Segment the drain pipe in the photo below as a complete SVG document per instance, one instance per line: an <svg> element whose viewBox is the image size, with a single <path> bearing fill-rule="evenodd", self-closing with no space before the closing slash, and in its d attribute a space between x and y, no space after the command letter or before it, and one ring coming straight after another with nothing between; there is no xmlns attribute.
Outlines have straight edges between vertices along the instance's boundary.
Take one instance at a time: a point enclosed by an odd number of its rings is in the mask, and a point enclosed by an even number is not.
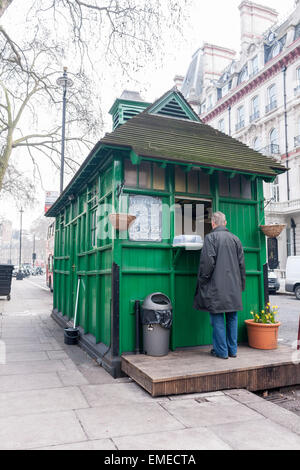
<svg viewBox="0 0 300 470"><path fill-rule="evenodd" d="M286 74L287 68L285 65L282 70L283 71L283 75L284 95L284 112L285 132L285 144L286 164L287 169L288 167L288 131L287 110L287 93L286 78ZM287 171L287 200L290 201L290 188L289 171Z"/></svg>
<svg viewBox="0 0 300 470"><path fill-rule="evenodd" d="M229 126L229 136L231 136L231 106L229 106L228 109Z"/></svg>
<svg viewBox="0 0 300 470"><path fill-rule="evenodd" d="M140 354L140 302L141 301L137 300L135 302L135 308L136 326L136 343L135 354Z"/></svg>

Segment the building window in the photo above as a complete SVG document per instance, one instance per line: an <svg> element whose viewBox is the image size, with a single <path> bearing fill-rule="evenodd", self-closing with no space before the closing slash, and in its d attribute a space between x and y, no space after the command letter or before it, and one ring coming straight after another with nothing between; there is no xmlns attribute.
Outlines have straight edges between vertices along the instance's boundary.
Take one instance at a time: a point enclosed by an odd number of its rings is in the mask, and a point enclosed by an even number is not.
<svg viewBox="0 0 300 470"><path fill-rule="evenodd" d="M277 104L276 89L276 85L274 84L268 88L267 95L268 103L266 107L266 113L267 113L277 108Z"/></svg>
<svg viewBox="0 0 300 470"><path fill-rule="evenodd" d="M254 150L259 151L261 148L261 141L259 137L257 137L254 139L253 146Z"/></svg>
<svg viewBox="0 0 300 470"><path fill-rule="evenodd" d="M254 74L258 73L259 69L258 64L258 56L255 56L251 61L251 75L256 75Z"/></svg>
<svg viewBox="0 0 300 470"><path fill-rule="evenodd" d="M258 119L259 119L260 115L259 108L259 98L260 97L256 96L252 99L251 104L251 109L250 122L252 122Z"/></svg>
<svg viewBox="0 0 300 470"><path fill-rule="evenodd" d="M269 138L270 144L270 150L271 154L279 154L278 136L277 128L276 130L275 128L271 130Z"/></svg>
<svg viewBox="0 0 300 470"><path fill-rule="evenodd" d="M242 106L238 108L237 113L237 118L236 131L240 130L241 128L245 127L245 119L244 106Z"/></svg>
<svg viewBox="0 0 300 470"><path fill-rule="evenodd" d="M207 106L207 110L208 112L211 108L212 110L213 104L212 95L209 95L208 98Z"/></svg>
<svg viewBox="0 0 300 470"><path fill-rule="evenodd" d="M278 177L277 177L274 182L271 186L271 195L273 199L273 202L279 202L280 200L279 186L279 182Z"/></svg>
<svg viewBox="0 0 300 470"><path fill-rule="evenodd" d="M218 127L219 131L223 132L224 134L225 130L225 123L224 119L221 119L218 123Z"/></svg>
<svg viewBox="0 0 300 470"><path fill-rule="evenodd" d="M248 77L248 67L246 64L241 71L239 75L238 82L238 84L243 83Z"/></svg>
<svg viewBox="0 0 300 470"><path fill-rule="evenodd" d="M294 89L295 96L299 96L300 94L300 68L299 66L296 70L296 87Z"/></svg>

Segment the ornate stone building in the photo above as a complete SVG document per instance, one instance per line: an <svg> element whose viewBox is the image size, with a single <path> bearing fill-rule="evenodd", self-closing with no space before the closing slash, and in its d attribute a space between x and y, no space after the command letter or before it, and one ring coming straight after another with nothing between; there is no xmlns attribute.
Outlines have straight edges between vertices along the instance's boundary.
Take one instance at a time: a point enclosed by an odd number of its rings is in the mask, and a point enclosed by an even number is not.
<svg viewBox="0 0 300 470"><path fill-rule="evenodd" d="M223 47L205 43L194 55L187 73L185 77L175 76L175 83L199 115L204 122L240 140L249 146L285 164L291 170L277 178L274 184L265 184L265 193L267 222L276 223L285 223L288 227L279 238L279 267L284 271L287 255L300 255L300 1L296 1L294 10L283 22L278 22L278 13L273 9L245 0L240 4L241 48L239 56L232 50Z"/></svg>

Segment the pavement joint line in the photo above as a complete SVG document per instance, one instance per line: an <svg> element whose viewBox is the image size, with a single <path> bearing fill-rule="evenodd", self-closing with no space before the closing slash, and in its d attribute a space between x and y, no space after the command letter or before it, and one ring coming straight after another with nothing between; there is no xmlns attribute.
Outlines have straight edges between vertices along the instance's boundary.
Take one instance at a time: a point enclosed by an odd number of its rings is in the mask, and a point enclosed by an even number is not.
<svg viewBox="0 0 300 470"><path fill-rule="evenodd" d="M246 403L241 400L238 400L238 395L233 395L232 398L243 405L254 411L261 416L266 419L277 424L298 435L300 435L300 432L295 431L287 422L286 419L283 424L283 422L276 419L273 414L265 411L263 412L257 409L257 408L254 403L248 402L250 403ZM280 407L280 406L270 401L267 402L268 403L275 408L275 407L280 414L281 409L283 414L286 410L286 412L290 414L291 417L296 415L293 412L285 408ZM262 397L257 397L262 399L261 403L266 402Z"/></svg>
<svg viewBox="0 0 300 470"><path fill-rule="evenodd" d="M181 425L185 428L183 429L187 429L190 427L185 424L186 423L181 422L179 418L174 415L167 409L163 406L164 402L157 402L160 407L165 411L174 419Z"/></svg>
<svg viewBox="0 0 300 470"><path fill-rule="evenodd" d="M40 288L40 289L47 290L45 291L49 292L49 288L47 288L36 283L31 281L27 280L27 282Z"/></svg>

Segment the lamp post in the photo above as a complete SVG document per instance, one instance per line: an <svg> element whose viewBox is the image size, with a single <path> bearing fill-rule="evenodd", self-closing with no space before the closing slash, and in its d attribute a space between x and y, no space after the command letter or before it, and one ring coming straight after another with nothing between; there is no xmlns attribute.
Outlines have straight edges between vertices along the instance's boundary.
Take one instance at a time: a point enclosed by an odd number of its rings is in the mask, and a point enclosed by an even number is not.
<svg viewBox="0 0 300 470"><path fill-rule="evenodd" d="M65 141L65 130L66 108L66 101L67 89L73 86L73 82L67 75L67 67L63 67L63 76L59 77L56 82L58 86L62 86L63 90L63 100L62 123L62 129L61 152L61 156L60 179L60 193L64 192L63 191L64 171L64 163Z"/></svg>
<svg viewBox="0 0 300 470"><path fill-rule="evenodd" d="M21 206L20 213L20 227L19 246L19 270L16 277L16 280L23 280L23 273L21 272L21 268L22 250L22 216L24 211Z"/></svg>

